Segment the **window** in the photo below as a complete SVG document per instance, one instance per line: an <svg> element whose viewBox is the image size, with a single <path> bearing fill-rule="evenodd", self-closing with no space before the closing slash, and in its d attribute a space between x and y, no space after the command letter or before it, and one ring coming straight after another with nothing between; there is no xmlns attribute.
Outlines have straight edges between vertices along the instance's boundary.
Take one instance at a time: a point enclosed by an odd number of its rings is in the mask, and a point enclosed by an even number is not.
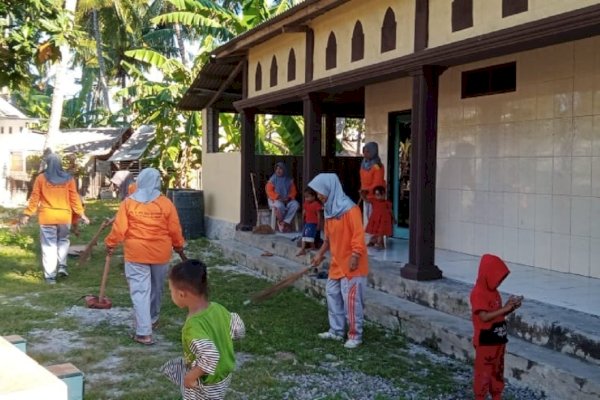
<svg viewBox="0 0 600 400"><path fill-rule="evenodd" d="M502 17L504 18L513 15L528 11L528 0L502 0Z"/></svg>
<svg viewBox="0 0 600 400"><path fill-rule="evenodd" d="M452 0L452 31L454 32L469 28L473 26L473 0Z"/></svg>
<svg viewBox="0 0 600 400"><path fill-rule="evenodd" d="M25 172L24 167L23 153L19 152L12 152L10 155L10 166L11 164L10 171L13 172Z"/></svg>
<svg viewBox="0 0 600 400"><path fill-rule="evenodd" d="M255 91L259 91L262 90L262 68L260 62L257 65L255 75Z"/></svg>
<svg viewBox="0 0 600 400"><path fill-rule="evenodd" d="M467 98L502 93L511 92L516 90L516 62L504 64L469 71L462 72L462 98Z"/></svg>
<svg viewBox="0 0 600 400"><path fill-rule="evenodd" d="M288 82L293 81L296 79L296 58L294 49L292 48L289 53L288 60L288 67L287 76Z"/></svg>
<svg viewBox="0 0 600 400"><path fill-rule="evenodd" d="M381 51L382 53L396 49L396 32L397 24L395 18L395 14L391 6L386 12L381 30Z"/></svg>
<svg viewBox="0 0 600 400"><path fill-rule="evenodd" d="M11 125L8 129L8 133L11 134L13 133L13 129Z"/></svg>
<svg viewBox="0 0 600 400"><path fill-rule="evenodd" d="M326 50L326 71L337 67L337 45L336 38L334 32L331 32L328 39Z"/></svg>
<svg viewBox="0 0 600 400"><path fill-rule="evenodd" d="M360 21L357 21L354 27L352 39L351 54L351 60L352 62L364 59L364 34L362 25Z"/></svg>
<svg viewBox="0 0 600 400"><path fill-rule="evenodd" d="M19 128L19 132L22 133L24 129L22 126Z"/></svg>
<svg viewBox="0 0 600 400"><path fill-rule="evenodd" d="M278 69L277 60L275 56L272 57L272 58L270 70L270 87L273 87L277 85L278 77Z"/></svg>
<svg viewBox="0 0 600 400"><path fill-rule="evenodd" d="M4 134L4 127L0 127L0 133L3 134Z"/></svg>

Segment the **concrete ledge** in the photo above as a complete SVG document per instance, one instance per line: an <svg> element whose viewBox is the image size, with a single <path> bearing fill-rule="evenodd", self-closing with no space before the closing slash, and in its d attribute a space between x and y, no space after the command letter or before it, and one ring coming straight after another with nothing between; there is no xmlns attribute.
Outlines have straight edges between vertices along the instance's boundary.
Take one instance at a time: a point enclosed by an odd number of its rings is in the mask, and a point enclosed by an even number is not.
<svg viewBox="0 0 600 400"><path fill-rule="evenodd" d="M216 240L221 239L232 239L235 234L235 226L236 224L226 221L210 217L205 217L205 234L207 238Z"/></svg>
<svg viewBox="0 0 600 400"><path fill-rule="evenodd" d="M600 369L585 361L516 338L511 336L505 361L505 376L513 383L523 385L535 390L543 391L549 399L559 399L574 398L584 400L598 399L600 395ZM460 359L473 360L473 349L471 341L472 328L471 321L370 288L365 292L366 312L367 319L391 329L398 329L415 342L433 347L442 352ZM283 257L261 257L262 249L237 241L227 241L216 242L223 250L226 256L241 264L259 271L268 278L276 280L302 268L304 265ZM295 286L311 296L324 297L326 281L305 277L297 282Z"/></svg>
<svg viewBox="0 0 600 400"><path fill-rule="evenodd" d="M516 314L509 315L508 320L512 334L526 341L574 356L593 363L600 365L600 317L532 300L527 300ZM400 263L386 262L370 259L369 286L376 289L446 313L470 320L469 295L473 285L445 278L437 281L421 282L404 279L400 276ZM298 250L295 243L285 237L277 235L257 235L247 232L236 232L234 239L242 243L268 251L294 262L308 262L310 256L304 259L295 256ZM509 293L503 293L504 299L508 297Z"/></svg>
<svg viewBox="0 0 600 400"><path fill-rule="evenodd" d="M22 337L18 335L11 335L7 336L4 336L3 338L23 352L26 353L27 348L26 350L27 341Z"/></svg>
<svg viewBox="0 0 600 400"><path fill-rule="evenodd" d="M68 393L68 400L82 400L84 396L84 374L71 363L65 363L63 364L57 364L46 367L47 370L53 374L67 385Z"/></svg>

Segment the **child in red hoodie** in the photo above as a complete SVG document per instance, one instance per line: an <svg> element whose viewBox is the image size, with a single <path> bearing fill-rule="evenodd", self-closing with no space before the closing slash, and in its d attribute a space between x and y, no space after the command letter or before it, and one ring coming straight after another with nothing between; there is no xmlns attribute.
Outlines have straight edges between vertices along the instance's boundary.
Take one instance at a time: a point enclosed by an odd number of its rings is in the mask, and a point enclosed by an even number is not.
<svg viewBox="0 0 600 400"><path fill-rule="evenodd" d="M474 387L475 400L485 399L489 392L494 400L501 399L504 386L504 361L505 347L508 340L505 316L521 306L522 296L511 296L503 307L498 287L510 272L507 266L498 256L486 254L481 257L477 281L471 293L470 298L472 309L472 318L474 329L473 344L475 348Z"/></svg>

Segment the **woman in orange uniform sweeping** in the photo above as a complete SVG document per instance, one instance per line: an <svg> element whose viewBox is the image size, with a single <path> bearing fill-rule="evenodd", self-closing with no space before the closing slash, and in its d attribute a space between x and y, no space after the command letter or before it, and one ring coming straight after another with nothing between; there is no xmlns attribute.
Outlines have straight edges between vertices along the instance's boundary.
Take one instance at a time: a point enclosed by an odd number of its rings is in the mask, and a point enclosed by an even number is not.
<svg viewBox="0 0 600 400"><path fill-rule="evenodd" d="M136 191L121 203L110 233L105 240L108 255L112 254L113 250L120 242L124 242L125 274L128 282L135 315L135 334L133 338L136 342L148 345L153 344L152 329L158 324L162 294L168 271L168 265L173 250L180 253L183 251L184 240L176 208L171 201L160 193L160 176L158 170L151 168L146 168L138 175Z"/></svg>
<svg viewBox="0 0 600 400"><path fill-rule="evenodd" d="M363 321L363 293L366 287L368 271L368 258L364 231L360 209L354 203L344 192L337 175L333 173L320 173L308 185L316 192L317 196L324 206L325 228L325 240L321 248L312 261L313 266L319 266L323 260L326 252L330 251L331 259L326 287L326 295L328 307L329 330L318 335L322 339L343 341L347 325L347 339L343 347L350 348L355 348L362 343Z"/></svg>

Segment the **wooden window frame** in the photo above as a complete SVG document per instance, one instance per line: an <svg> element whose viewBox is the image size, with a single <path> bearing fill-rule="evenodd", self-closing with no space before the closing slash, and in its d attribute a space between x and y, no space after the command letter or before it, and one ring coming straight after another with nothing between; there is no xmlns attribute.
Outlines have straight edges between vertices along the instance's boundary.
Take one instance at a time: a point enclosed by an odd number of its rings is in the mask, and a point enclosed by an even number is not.
<svg viewBox="0 0 600 400"><path fill-rule="evenodd" d="M502 17L505 18L509 16L519 14L528 11L528 0L502 0Z"/></svg>
<svg viewBox="0 0 600 400"><path fill-rule="evenodd" d="M260 62L258 62L257 65L255 73L255 91L258 92L262 90L262 67Z"/></svg>
<svg viewBox="0 0 600 400"><path fill-rule="evenodd" d="M291 48L288 55L288 63L287 78L288 82L290 82L296 80L296 59L295 52L294 48Z"/></svg>
<svg viewBox="0 0 600 400"><path fill-rule="evenodd" d="M473 27L473 0L452 0L452 10L451 14L452 22L452 32L456 32Z"/></svg>
<svg viewBox="0 0 600 400"><path fill-rule="evenodd" d="M271 61L270 72L270 87L274 87L277 86L278 82L278 68L277 59L275 55L274 54Z"/></svg>
<svg viewBox="0 0 600 400"><path fill-rule="evenodd" d="M504 93L508 93L516 91L517 85L517 73L516 62L510 62L508 63L499 64L486 67L462 72L461 77L461 97L462 99L478 97L491 95ZM508 69L509 68L514 71L514 85L508 88L498 90L493 89L493 84L494 72L504 69ZM468 76L474 74L480 74L482 73L487 73L488 83L488 88L489 89L472 93L467 93L467 86Z"/></svg>
<svg viewBox="0 0 600 400"><path fill-rule="evenodd" d="M337 40L334 32L331 31L327 41L326 54L326 58L325 69L328 70L335 69L337 66Z"/></svg>

